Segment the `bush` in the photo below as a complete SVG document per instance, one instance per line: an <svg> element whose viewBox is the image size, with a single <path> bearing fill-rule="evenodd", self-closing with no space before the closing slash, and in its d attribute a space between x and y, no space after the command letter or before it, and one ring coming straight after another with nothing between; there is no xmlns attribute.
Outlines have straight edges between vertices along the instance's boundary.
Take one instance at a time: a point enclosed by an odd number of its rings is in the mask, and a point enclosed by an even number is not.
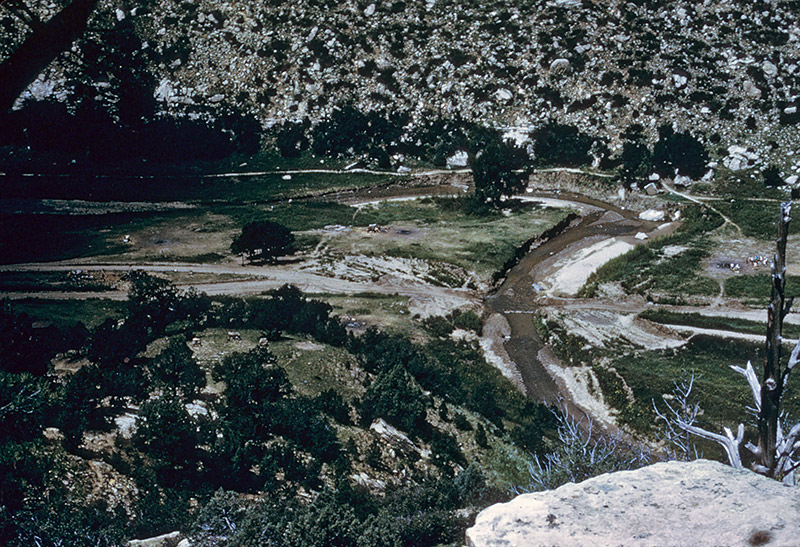
<svg viewBox="0 0 800 547"><path fill-rule="evenodd" d="M391 424L407 432L411 433L422 427L425 422L428 400L414 380L401 366L396 366L390 370L381 373L372 384L368 387L363 399L361 412L363 421L368 424L377 417L381 417Z"/></svg>
<svg viewBox="0 0 800 547"><path fill-rule="evenodd" d="M673 177L676 172L694 179L699 179L704 175L708 160L708 153L700 142L694 137L687 133L675 133L669 128L662 128L659 141L655 144L653 152L653 166L659 174L666 177Z"/></svg>
<svg viewBox="0 0 800 547"><path fill-rule="evenodd" d="M553 165L569 167L578 167L590 163L589 153L594 140L574 127L551 122L546 125L534 131L532 135L535 160L538 165Z"/></svg>
<svg viewBox="0 0 800 547"><path fill-rule="evenodd" d="M577 483L600 474L617 471L635 469L651 462L648 453L628 450L616 437L593 433L590 426L588 433L584 433L581 425L567 416L559 414L558 436L559 442L555 450L540 457L535 455L533 462L529 466L530 482L514 489L519 493L554 489L568 482Z"/></svg>

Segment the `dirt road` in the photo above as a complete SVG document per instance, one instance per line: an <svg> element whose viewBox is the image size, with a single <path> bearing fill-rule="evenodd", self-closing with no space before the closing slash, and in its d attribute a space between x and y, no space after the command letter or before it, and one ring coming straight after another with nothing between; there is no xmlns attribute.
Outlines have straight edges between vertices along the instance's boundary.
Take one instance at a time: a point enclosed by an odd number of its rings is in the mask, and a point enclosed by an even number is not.
<svg viewBox="0 0 800 547"><path fill-rule="evenodd" d="M212 296L227 295L251 295L274 289L286 284L293 284L307 293L356 294L366 292L406 296L419 299L448 301L452 308L470 306L479 300L473 290L448 288L424 284L417 285L387 281L366 283L325 276L303 271L291 266L218 265L181 263L125 264L92 263L86 261L72 260L58 263L37 263L0 266L0 272L6 271L43 272L83 270L125 272L136 270L159 272L225 275L237 275L259 278L250 280L177 285L181 288L193 287ZM20 298L72 299L103 298L122 300L126 298L125 291L87 292L40 291L42 292L4 293L3 296L11 299Z"/></svg>

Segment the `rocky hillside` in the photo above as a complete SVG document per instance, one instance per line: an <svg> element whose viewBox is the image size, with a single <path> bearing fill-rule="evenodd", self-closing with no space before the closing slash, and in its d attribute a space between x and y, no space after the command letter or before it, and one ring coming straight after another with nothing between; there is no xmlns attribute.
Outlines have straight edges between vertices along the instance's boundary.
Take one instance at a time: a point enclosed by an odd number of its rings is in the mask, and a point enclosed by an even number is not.
<svg viewBox="0 0 800 547"><path fill-rule="evenodd" d="M625 471L599 476L578 484L570 483L551 491L522 495L508 503L491 506L482 512L467 533L467 544L472 547L545 545L552 546L614 545L669 546L698 545L795 545L800 530L796 491L750 471L734 469L718 462L697 460L689 463L677 462L660 463L633 471Z"/></svg>
<svg viewBox="0 0 800 547"><path fill-rule="evenodd" d="M84 41L106 41L110 27L132 25L141 41L135 54L145 59L153 93L164 111L183 114L243 111L255 115L263 124L299 119L321 120L342 103L352 103L361 111L386 110L407 112L413 121L435 114L500 126L528 128L552 120L576 126L591 135L608 137L612 152L618 149L625 129L637 123L652 141L662 123L698 133L710 149L739 145L732 155L746 163L800 161L795 139L800 101L800 11L795 0L677 2L568 0L530 2L427 0L260 2L249 0L204 0L149 2L106 0L100 3ZM61 58L31 90L32 96L66 96L66 81L88 67L75 59L87 55L85 43ZM11 45L20 39L18 24L8 14L0 14L6 34L1 41ZM100 93L115 82L100 71L93 83Z"/></svg>

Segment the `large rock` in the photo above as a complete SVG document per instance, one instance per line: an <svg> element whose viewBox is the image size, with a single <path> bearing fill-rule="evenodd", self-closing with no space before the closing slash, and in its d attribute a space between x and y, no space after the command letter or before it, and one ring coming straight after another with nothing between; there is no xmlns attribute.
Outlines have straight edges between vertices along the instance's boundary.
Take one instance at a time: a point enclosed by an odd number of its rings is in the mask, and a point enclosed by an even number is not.
<svg viewBox="0 0 800 547"><path fill-rule="evenodd" d="M737 470L717 462L699 460L692 462L675 462L659 463L637 470L602 475L578 484L570 483L551 491L522 495L507 503L490 506L479 514L473 527L467 531L467 544L472 547L559 546L698 546L799 545L800 538L800 491L746 470Z"/></svg>

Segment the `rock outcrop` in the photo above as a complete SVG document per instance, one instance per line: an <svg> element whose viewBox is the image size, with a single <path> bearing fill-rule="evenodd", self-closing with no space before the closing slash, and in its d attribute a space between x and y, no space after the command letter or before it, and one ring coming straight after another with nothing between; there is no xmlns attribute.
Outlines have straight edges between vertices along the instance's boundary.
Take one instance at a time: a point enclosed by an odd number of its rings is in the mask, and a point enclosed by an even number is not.
<svg viewBox="0 0 800 547"><path fill-rule="evenodd" d="M601 475L578 484L570 483L551 491L521 495L510 502L489 507L479 514L473 527L467 531L467 544L472 547L513 546L650 546L723 545L727 546L766 545L797 545L800 540L800 497L797 490L749 471L735 469L717 462L699 460L692 462L675 462L659 463L637 470Z"/></svg>

